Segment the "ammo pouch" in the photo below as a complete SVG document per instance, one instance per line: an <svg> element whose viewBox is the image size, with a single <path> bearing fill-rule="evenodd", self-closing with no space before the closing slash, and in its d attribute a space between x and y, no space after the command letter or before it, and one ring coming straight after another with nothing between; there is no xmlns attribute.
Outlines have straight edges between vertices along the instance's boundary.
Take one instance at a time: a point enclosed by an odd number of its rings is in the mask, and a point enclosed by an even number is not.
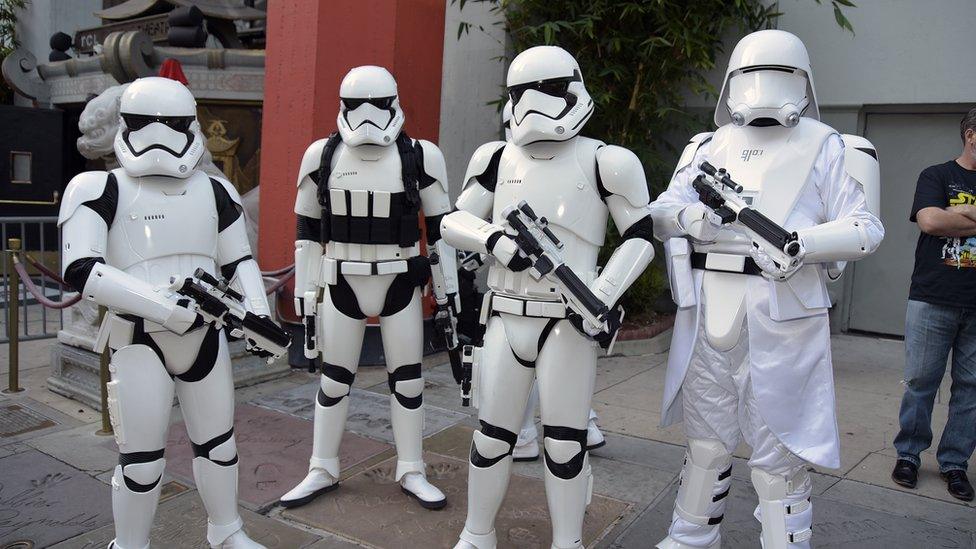
<svg viewBox="0 0 976 549"><path fill-rule="evenodd" d="M323 225L328 225L328 235L323 227L323 241L363 244L395 244L401 247L410 247L417 243L420 238L418 207L409 200L406 192L393 193L377 191L330 189L328 207L323 209Z"/></svg>
<svg viewBox="0 0 976 549"><path fill-rule="evenodd" d="M407 259L407 270L406 275L412 286L417 286L421 287L425 286L431 277L431 267L429 259L425 256L420 255Z"/></svg>

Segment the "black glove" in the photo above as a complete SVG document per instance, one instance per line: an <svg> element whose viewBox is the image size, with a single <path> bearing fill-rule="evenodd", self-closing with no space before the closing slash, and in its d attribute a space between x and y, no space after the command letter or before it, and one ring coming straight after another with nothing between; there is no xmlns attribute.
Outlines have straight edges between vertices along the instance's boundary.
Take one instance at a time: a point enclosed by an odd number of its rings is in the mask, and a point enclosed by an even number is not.
<svg viewBox="0 0 976 549"><path fill-rule="evenodd" d="M622 323L623 313L623 307L619 305L610 310L606 319L607 325L607 329L595 335L588 334L583 327L584 320L582 316L572 310L568 312L567 319L579 333L588 339L595 341L604 349L608 349Z"/></svg>

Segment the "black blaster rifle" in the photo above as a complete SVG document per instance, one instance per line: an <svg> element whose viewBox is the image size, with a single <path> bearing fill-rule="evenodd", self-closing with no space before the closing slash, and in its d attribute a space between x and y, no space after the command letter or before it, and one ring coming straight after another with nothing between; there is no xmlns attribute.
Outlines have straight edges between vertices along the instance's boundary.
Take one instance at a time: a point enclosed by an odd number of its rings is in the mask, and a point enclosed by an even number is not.
<svg viewBox="0 0 976 549"><path fill-rule="evenodd" d="M789 231L748 205L739 194L744 188L734 181L725 169L718 169L704 160L699 167L703 173L694 180L692 186L699 196L700 201L710 208L720 217L723 224L737 222L756 245L761 247L780 268L784 270L795 266L798 260L796 257L801 249L797 233Z"/></svg>
<svg viewBox="0 0 976 549"><path fill-rule="evenodd" d="M244 308L244 296L232 289L224 282L198 267L191 278L179 279L175 277L171 279L171 289L177 293L192 300L195 304L195 310L209 323L221 328L226 327L232 337L244 337L252 347L271 355L268 358L269 363L285 353L290 343L290 335L269 318L256 315Z"/></svg>
<svg viewBox="0 0 976 549"><path fill-rule="evenodd" d="M451 304L451 296L447 295L445 278L441 266L441 261L438 253L432 251L429 256L431 269L432 291L434 295L436 308L434 319L435 328L443 334L451 365L453 377L462 389L462 406L468 406L470 402L470 387L471 371L466 371L462 359L462 351L457 332L457 318ZM467 382L468 391L463 390Z"/></svg>
<svg viewBox="0 0 976 549"><path fill-rule="evenodd" d="M608 319L611 313L609 307L591 291L588 287L562 259L560 252L563 245L548 226L548 222L544 217L540 219L524 200L516 206L510 206L503 211L502 216L516 233L513 238L521 252L527 256L532 264L532 275L537 279L547 277L556 282L556 287L571 310L579 315L591 325L609 330ZM607 346L608 352L612 347L613 343L612 338Z"/></svg>

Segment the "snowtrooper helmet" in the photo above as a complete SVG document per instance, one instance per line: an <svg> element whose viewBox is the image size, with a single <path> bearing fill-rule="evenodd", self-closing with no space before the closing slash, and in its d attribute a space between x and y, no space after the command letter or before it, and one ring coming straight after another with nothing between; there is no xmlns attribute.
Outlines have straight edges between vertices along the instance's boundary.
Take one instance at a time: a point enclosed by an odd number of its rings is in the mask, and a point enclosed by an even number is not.
<svg viewBox="0 0 976 549"><path fill-rule="evenodd" d="M504 133L505 142L511 141L512 137L511 122L513 109L511 99L505 103L502 112L502 122Z"/></svg>
<svg viewBox="0 0 976 549"><path fill-rule="evenodd" d="M344 143L351 146L364 144L383 145L390 145L394 143L404 124L404 114L399 103L396 81L386 68L375 66L361 66L352 69L343 79L339 89L340 101L340 108L337 120L338 130Z"/></svg>
<svg viewBox="0 0 976 549"><path fill-rule="evenodd" d="M565 141L577 135L593 112L593 101L585 88L580 68L574 57L561 48L553 46L538 46L523 51L512 61L507 74L507 86L512 107L512 142L520 146L542 141Z"/></svg>
<svg viewBox="0 0 976 549"><path fill-rule="evenodd" d="M135 177L153 175L183 178L189 177L205 151L205 143L196 114L196 104L192 94L181 82L161 77L144 77L136 80L126 88L120 99L120 123L114 142L114 149L117 159L127 174Z"/></svg>
<svg viewBox="0 0 976 549"><path fill-rule="evenodd" d="M730 123L740 126L751 125L780 125L793 128L803 116L819 120L819 115L808 52L800 39L789 32L778 30L764 30L748 34L738 42L732 53L714 116L715 123L720 126Z"/></svg>

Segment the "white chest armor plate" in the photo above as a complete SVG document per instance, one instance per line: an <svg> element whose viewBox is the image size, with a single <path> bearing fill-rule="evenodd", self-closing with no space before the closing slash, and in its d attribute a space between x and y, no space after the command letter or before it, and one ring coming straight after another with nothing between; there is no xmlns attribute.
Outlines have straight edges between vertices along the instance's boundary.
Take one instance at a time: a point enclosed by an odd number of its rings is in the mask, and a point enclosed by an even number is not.
<svg viewBox="0 0 976 549"><path fill-rule="evenodd" d="M786 223L803 192L824 141L834 130L809 118L803 118L795 128L775 127L737 127L730 124L716 130L705 159L718 168L725 168L736 182L743 186L742 196L745 200L772 220L789 229L797 229ZM745 312L745 294L749 275L711 271L705 271L702 284L703 300L705 304L705 332L712 346L721 351L730 349L737 342ZM721 232L714 244L694 244L694 251L749 256L750 239L736 232L727 230Z"/></svg>
<svg viewBox="0 0 976 549"><path fill-rule="evenodd" d="M596 150L602 143L591 139L579 137L564 143L538 144L527 147L507 146L500 160L491 222L507 228L507 222L502 217L502 212L509 206L525 200L538 216L547 218L552 230L564 245L562 252L563 259L587 284L596 278L596 260L606 234L608 210L599 193L596 180ZM539 299L559 299L552 283L544 279L536 281L527 270L515 273L494 263L489 270L488 286L496 292Z"/></svg>
<svg viewBox="0 0 976 549"><path fill-rule="evenodd" d="M335 152L329 184L331 214L361 218L389 218L391 199L397 193L402 193L404 189L400 156L396 146L378 146L366 145L351 148L341 143ZM419 245L406 248L393 244L371 244L340 242L329 242L326 247L325 257L331 259L368 262L403 259L419 255Z"/></svg>
<svg viewBox="0 0 976 549"><path fill-rule="evenodd" d="M729 124L716 131L709 145L707 160L716 167L725 168L736 182L743 186L742 198L769 218L784 226L806 183L826 136L830 133L829 128L804 117L796 128L774 127L738 127ZM731 231L723 231L715 244L694 246L697 251L717 251L742 255L749 255L750 239Z"/></svg>
<svg viewBox="0 0 976 549"><path fill-rule="evenodd" d="M154 285L168 284L171 276L191 276L198 266L211 273L215 273L218 224L213 188L208 176L199 171L185 180L161 177L129 177L122 169L114 170L118 186L118 201L115 217L108 234L107 263Z"/></svg>

